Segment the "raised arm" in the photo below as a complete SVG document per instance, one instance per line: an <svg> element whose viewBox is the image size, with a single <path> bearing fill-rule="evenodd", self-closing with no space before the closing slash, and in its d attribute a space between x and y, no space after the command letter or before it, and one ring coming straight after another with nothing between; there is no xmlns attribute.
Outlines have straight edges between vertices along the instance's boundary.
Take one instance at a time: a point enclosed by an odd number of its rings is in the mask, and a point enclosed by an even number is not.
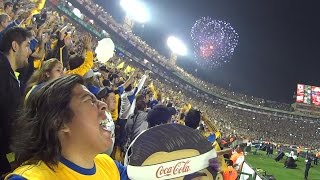
<svg viewBox="0 0 320 180"><path fill-rule="evenodd" d="M138 73L139 72L135 70L126 82L122 85L125 90L129 85L133 83L135 78Z"/></svg>

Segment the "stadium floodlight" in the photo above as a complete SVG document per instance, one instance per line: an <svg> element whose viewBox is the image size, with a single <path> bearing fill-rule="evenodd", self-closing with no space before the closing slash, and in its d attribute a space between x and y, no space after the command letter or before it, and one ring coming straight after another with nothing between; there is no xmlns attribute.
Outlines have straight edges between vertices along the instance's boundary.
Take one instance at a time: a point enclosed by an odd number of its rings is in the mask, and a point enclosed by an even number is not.
<svg viewBox="0 0 320 180"><path fill-rule="evenodd" d="M78 18L82 19L82 15L83 16L79 9L75 8L74 7L73 12Z"/></svg>
<svg viewBox="0 0 320 180"><path fill-rule="evenodd" d="M129 18L131 18L135 21L142 23L144 23L150 20L150 15L147 8L146 8L145 4L141 2L138 0L121 0L120 3L121 7L125 10L126 14Z"/></svg>
<svg viewBox="0 0 320 180"><path fill-rule="evenodd" d="M177 38L173 36L170 36L167 40L167 44L170 49L172 52L177 54L178 55L185 56L187 53L187 49L185 45L182 41Z"/></svg>

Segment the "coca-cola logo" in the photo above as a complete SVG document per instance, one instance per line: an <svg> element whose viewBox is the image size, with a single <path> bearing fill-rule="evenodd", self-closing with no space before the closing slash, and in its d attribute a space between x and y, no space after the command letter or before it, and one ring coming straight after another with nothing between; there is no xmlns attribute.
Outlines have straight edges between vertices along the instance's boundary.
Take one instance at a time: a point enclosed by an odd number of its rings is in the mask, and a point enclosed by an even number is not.
<svg viewBox="0 0 320 180"><path fill-rule="evenodd" d="M186 161L181 161L176 164L176 165L168 167L161 166L157 169L156 173L156 177L159 178L166 176L178 175L179 174L186 173L190 171L191 171L190 166L189 167L190 160Z"/></svg>

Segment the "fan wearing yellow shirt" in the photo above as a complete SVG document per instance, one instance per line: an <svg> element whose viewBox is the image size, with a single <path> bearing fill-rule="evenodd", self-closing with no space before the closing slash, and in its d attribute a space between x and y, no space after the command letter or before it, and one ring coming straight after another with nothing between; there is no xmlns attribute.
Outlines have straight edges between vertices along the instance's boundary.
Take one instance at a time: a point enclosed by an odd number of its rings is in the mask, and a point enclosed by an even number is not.
<svg viewBox="0 0 320 180"><path fill-rule="evenodd" d="M112 136L110 132L113 131L114 126L112 126L106 115L107 106L104 102L97 100L93 94L85 87L83 79L77 75L71 75L62 77L52 81L45 85L38 91L30 96L18 119L13 122L12 141L11 147L16 156L16 160L21 166L5 178L9 180L17 180L26 179L31 180L50 179L90 179L121 180L128 179L125 167L119 163L112 160L107 154L99 154L112 146Z"/></svg>

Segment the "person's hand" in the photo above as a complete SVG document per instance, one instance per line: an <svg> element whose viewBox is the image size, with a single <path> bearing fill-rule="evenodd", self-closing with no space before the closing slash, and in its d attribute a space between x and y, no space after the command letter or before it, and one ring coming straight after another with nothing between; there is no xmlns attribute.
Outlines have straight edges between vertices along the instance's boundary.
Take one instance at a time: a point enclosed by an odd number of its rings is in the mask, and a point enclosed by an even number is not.
<svg viewBox="0 0 320 180"><path fill-rule="evenodd" d="M50 40L50 36L47 34L43 34L42 37L41 41L44 45L46 43Z"/></svg>
<svg viewBox="0 0 320 180"><path fill-rule="evenodd" d="M39 31L36 23L32 23L30 26L32 31L33 30L34 32L38 32Z"/></svg>
<svg viewBox="0 0 320 180"><path fill-rule="evenodd" d="M40 38L43 38L41 37L44 31L45 24L44 26L44 24L42 25L38 28L37 35L37 36L40 40Z"/></svg>
<svg viewBox="0 0 320 180"><path fill-rule="evenodd" d="M86 35L83 40L83 43L85 50L90 51L92 50L92 37L90 35Z"/></svg>
<svg viewBox="0 0 320 180"><path fill-rule="evenodd" d="M59 38L61 41L65 38L66 34L65 35L67 28L67 26L65 26L60 30L59 34Z"/></svg>
<svg viewBox="0 0 320 180"><path fill-rule="evenodd" d="M20 11L17 15L17 20L19 20L21 22L27 19L31 14L29 11Z"/></svg>

